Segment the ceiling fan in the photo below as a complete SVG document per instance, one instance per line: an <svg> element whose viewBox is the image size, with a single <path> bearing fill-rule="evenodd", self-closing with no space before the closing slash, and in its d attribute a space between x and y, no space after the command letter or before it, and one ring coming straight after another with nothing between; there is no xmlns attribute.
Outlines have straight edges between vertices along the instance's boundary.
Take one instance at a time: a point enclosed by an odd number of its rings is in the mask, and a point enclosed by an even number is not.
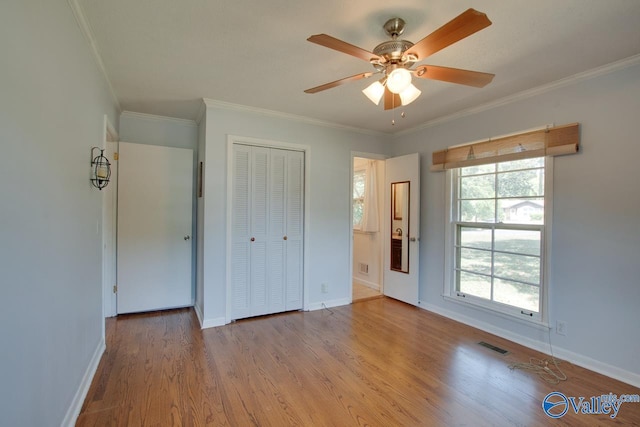
<svg viewBox="0 0 640 427"><path fill-rule="evenodd" d="M406 105L414 101L422 92L412 84L412 76L477 87L483 87L492 81L494 74L439 66L421 65L412 69L411 67L433 54L489 26L491 22L484 13L469 9L464 12L415 44L397 38L404 32L405 22L400 18L392 18L382 26L391 39L376 46L371 52L325 34L309 36L308 41L360 58L371 63L375 71L361 73L305 90L306 93L315 93L350 82L368 78L376 74L383 74L382 78L364 89L363 93L377 106L384 94L384 109L387 110Z"/></svg>

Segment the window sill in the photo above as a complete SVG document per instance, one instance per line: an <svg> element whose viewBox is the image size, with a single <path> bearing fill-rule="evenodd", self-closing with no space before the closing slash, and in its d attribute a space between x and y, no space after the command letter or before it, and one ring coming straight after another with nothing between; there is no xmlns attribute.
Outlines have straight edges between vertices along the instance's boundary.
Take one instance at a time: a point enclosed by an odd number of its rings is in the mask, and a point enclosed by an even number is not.
<svg viewBox="0 0 640 427"><path fill-rule="evenodd" d="M548 323L534 318L496 309L496 308L472 299L446 295L442 295L445 300L451 302L483 311L505 319L518 322L546 332L551 328Z"/></svg>

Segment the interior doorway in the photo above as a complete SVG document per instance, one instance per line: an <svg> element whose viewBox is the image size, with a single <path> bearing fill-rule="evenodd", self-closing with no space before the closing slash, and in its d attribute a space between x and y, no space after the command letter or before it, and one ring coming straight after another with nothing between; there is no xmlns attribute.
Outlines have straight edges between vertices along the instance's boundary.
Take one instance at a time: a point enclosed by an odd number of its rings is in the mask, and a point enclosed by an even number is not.
<svg viewBox="0 0 640 427"><path fill-rule="evenodd" d="M383 255L384 251L383 242L383 223L385 164L384 158L367 155L353 155L351 188L352 200L352 302L382 297L384 291L383 274Z"/></svg>

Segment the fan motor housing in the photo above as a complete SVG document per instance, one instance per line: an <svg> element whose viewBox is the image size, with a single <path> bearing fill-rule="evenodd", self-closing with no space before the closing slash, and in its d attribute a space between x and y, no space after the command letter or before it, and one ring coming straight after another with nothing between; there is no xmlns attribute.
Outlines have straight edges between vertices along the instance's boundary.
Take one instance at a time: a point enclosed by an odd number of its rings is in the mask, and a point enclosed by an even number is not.
<svg viewBox="0 0 640 427"><path fill-rule="evenodd" d="M393 60L398 61L402 59L403 53L414 45L412 42L405 40L391 40L382 43L376 46L373 51L374 54L383 57L388 61Z"/></svg>

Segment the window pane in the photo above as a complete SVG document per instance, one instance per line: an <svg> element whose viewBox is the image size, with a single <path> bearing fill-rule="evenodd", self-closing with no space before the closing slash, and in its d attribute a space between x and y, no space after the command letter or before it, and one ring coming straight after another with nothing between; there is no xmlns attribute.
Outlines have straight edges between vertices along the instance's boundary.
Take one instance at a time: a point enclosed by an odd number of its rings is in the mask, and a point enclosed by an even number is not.
<svg viewBox="0 0 640 427"><path fill-rule="evenodd" d="M498 197L519 197L544 196L544 173L542 169L535 169L533 170L523 170L521 171L498 173Z"/></svg>
<svg viewBox="0 0 640 427"><path fill-rule="evenodd" d="M494 275L504 278L517 280L535 284L540 284L540 258L531 256L519 255L496 252L494 255Z"/></svg>
<svg viewBox="0 0 640 427"><path fill-rule="evenodd" d="M458 248L459 257L458 258L459 262L458 264L460 268L464 270L487 274L491 275L491 251L463 248Z"/></svg>
<svg viewBox="0 0 640 427"><path fill-rule="evenodd" d="M498 279L494 279L494 300L498 302L518 307L534 312L539 312L539 287Z"/></svg>
<svg viewBox="0 0 640 427"><path fill-rule="evenodd" d="M458 272L458 290L463 293L487 299L491 299L491 280L489 277L463 272Z"/></svg>
<svg viewBox="0 0 640 427"><path fill-rule="evenodd" d="M495 198L495 174L484 175L465 177L460 178L460 199L476 199Z"/></svg>
<svg viewBox="0 0 640 427"><path fill-rule="evenodd" d="M355 171L353 179L354 179L353 184L353 199L357 198L364 197L365 183L365 171Z"/></svg>
<svg viewBox="0 0 640 427"><path fill-rule="evenodd" d="M544 224L544 198L530 198L528 199L498 199L498 222L524 224Z"/></svg>
<svg viewBox="0 0 640 427"><path fill-rule="evenodd" d="M460 227L459 230L460 236L459 234L460 245L469 247L485 249L491 249L492 245L491 238L492 240L492 233L491 229L476 228L464 227Z"/></svg>
<svg viewBox="0 0 640 427"><path fill-rule="evenodd" d="M500 251L510 252L540 256L540 231L534 230L518 230L496 229L495 232L495 250Z"/></svg>
<svg viewBox="0 0 640 427"><path fill-rule="evenodd" d="M358 227L361 225L363 217L364 209L364 203L363 199L355 199L353 205L353 223L354 227Z"/></svg>
<svg viewBox="0 0 640 427"><path fill-rule="evenodd" d="M460 175L463 176L482 174L487 173L491 173L495 172L495 164L489 164L485 165L473 166L468 167L464 167L460 169Z"/></svg>
<svg viewBox="0 0 640 427"><path fill-rule="evenodd" d="M540 168L544 167L544 157L539 157L537 158L525 159L499 163L498 166L498 171L505 171L521 169L536 168Z"/></svg>
<svg viewBox="0 0 640 427"><path fill-rule="evenodd" d="M462 200L460 203L460 221L469 222L478 222L491 223L495 222L495 204L494 200Z"/></svg>

